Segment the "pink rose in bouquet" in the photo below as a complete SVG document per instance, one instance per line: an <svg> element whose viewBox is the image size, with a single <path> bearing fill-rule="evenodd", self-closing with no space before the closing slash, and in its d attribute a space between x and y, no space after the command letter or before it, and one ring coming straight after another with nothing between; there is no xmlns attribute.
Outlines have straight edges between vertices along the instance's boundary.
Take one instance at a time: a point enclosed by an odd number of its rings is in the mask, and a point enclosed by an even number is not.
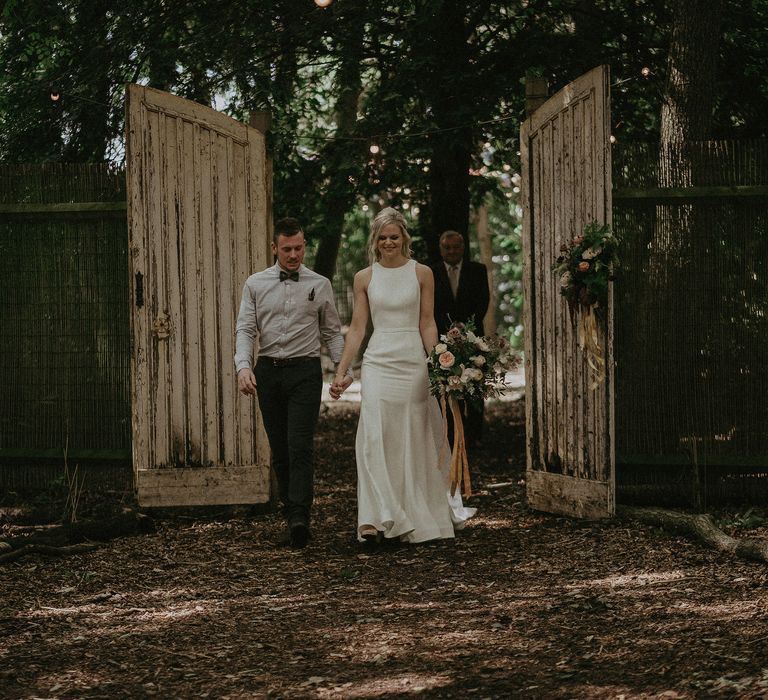
<svg viewBox="0 0 768 700"><path fill-rule="evenodd" d="M438 356L438 362L441 368L446 369L451 368L455 363L455 356L449 351L445 351Z"/></svg>

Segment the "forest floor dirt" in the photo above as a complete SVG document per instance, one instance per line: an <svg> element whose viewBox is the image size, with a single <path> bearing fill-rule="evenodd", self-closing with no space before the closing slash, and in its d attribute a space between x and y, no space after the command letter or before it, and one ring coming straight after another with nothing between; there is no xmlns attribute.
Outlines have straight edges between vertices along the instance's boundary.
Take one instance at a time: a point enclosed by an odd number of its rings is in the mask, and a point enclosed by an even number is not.
<svg viewBox="0 0 768 700"><path fill-rule="evenodd" d="M155 514L156 532L117 539L91 552L58 558L34 555L0 565L0 697L5 698L453 698L768 698L768 567L709 550L660 530L624 520L585 522L529 511L524 495L524 418L522 401L488 406L485 443L471 458L478 514L452 542L367 549L356 542L354 438L358 405L343 402L324 409L317 438L317 493L312 542L302 551L275 546L283 526L276 514L231 510ZM32 530L6 517L0 538Z"/></svg>

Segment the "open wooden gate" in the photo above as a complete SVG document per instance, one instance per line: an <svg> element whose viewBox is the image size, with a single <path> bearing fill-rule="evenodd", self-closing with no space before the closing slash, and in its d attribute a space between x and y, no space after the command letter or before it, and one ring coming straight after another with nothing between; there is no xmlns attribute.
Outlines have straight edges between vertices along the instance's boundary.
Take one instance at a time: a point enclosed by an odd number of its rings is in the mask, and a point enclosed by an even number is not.
<svg viewBox="0 0 768 700"><path fill-rule="evenodd" d="M243 283L249 274L267 267L271 206L264 134L209 108L154 89L129 84L126 97L126 131L129 244L132 316L131 388L132 392L133 460L139 503L145 506L200 505L266 502L270 498L269 452L256 401L238 394L233 362L235 321Z"/></svg>
<svg viewBox="0 0 768 700"><path fill-rule="evenodd" d="M586 223L611 223L610 99L608 66L601 66L578 78L549 99L521 126L521 137L525 318L527 453L527 490L529 505L540 510L579 517L594 518L610 516L615 512L615 491L613 425L613 302L610 298L606 328L599 329L606 356L606 380L593 389L585 354L578 347L577 335L552 266L559 254L560 245L582 232Z"/></svg>

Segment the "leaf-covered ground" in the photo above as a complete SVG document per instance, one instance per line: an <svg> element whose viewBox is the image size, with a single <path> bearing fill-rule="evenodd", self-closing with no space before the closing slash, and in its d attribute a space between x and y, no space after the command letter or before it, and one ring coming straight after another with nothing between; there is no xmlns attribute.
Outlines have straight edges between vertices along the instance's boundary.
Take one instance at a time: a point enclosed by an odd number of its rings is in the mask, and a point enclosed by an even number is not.
<svg viewBox="0 0 768 700"><path fill-rule="evenodd" d="M587 523L531 512L524 503L524 422L521 402L491 406L484 445L472 458L479 514L454 542L367 550L355 542L354 404L337 404L325 410L318 435L317 501L312 543L300 552L275 546L282 527L277 515L227 511L158 517L156 533L118 539L93 552L58 559L33 556L0 566L0 698L197 698L641 698L768 698L768 567L731 558L655 529L623 521ZM23 528L6 522L0 534L18 534Z"/></svg>

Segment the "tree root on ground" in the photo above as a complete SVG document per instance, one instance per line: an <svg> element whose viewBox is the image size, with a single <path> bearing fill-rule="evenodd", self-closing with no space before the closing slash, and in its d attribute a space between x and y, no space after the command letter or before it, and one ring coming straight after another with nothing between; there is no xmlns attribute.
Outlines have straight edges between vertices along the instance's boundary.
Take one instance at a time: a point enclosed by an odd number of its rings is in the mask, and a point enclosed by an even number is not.
<svg viewBox="0 0 768 700"><path fill-rule="evenodd" d="M55 556L61 556L80 553L93 550L101 546L101 543L80 543L78 544L63 546L54 546L38 544L32 544L24 545L5 554L0 554L0 564L18 559L26 555L36 553Z"/></svg>
<svg viewBox="0 0 768 700"><path fill-rule="evenodd" d="M154 531L154 521L150 517L132 510L128 510L109 519L69 523L18 537L10 538L0 542L0 564L17 559L28 554L40 554L58 556L80 553L94 549L106 542L117 537Z"/></svg>
<svg viewBox="0 0 768 700"><path fill-rule="evenodd" d="M689 514L660 508L619 506L616 513L621 517L637 520L645 524L659 526L676 532L694 537L709 546L720 551L734 554L742 558L768 563L768 539L760 538L750 538L738 539L730 536L718 528L710 516L705 514Z"/></svg>

